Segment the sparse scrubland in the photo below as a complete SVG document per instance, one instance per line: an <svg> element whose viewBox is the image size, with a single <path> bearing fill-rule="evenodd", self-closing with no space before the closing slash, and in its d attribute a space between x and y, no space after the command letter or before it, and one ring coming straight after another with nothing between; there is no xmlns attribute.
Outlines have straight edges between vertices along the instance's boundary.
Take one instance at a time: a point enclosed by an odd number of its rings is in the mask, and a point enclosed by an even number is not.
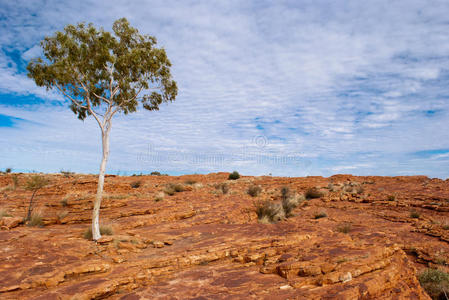
<svg viewBox="0 0 449 300"><path fill-rule="evenodd" d="M0 249L0 268L6 275L0 283L0 298L17 299L62 297L91 299L124 297L159 298L169 297L188 298L200 297L215 298L217 291L235 298L263 297L313 299L331 297L378 299L412 298L423 299L444 299L449 283L449 182L420 176L410 177L355 177L348 175L338 175L327 178L319 177L291 178L246 176L230 181L228 172L205 175L171 176L142 175L126 177L107 175L105 182L105 193L100 221L101 239L92 242L91 216L96 187L96 176L76 174L13 174L4 172L0 177ZM197 280L201 280L201 288L194 289ZM32 209L27 219L31 197Z"/></svg>

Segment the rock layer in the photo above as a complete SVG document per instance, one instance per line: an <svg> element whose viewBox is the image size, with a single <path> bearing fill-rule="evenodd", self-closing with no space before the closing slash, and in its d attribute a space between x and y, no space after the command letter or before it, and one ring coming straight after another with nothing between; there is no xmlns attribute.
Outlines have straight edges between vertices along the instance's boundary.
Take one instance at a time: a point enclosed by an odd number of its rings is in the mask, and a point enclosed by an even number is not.
<svg viewBox="0 0 449 300"><path fill-rule="evenodd" d="M82 238L88 226L96 185L96 177L88 175L65 176L46 174L51 184L37 193L35 211L42 215L43 227L32 227L22 223L30 193L21 188L29 175L19 174L19 188L11 189L12 175L0 175L0 208L8 215L0 220L0 298L5 299L237 299L430 299L420 286L416 278L418 272L425 267L436 267L449 272L449 182L420 176L410 177L355 177L348 175L298 178L246 177L228 182L226 173L175 177L161 176L106 177L105 195L101 211L101 223L112 228L114 235L104 237L96 243ZM259 224L254 207L255 200L281 201L281 189L287 185L291 192L301 194L311 188L321 191L323 197L300 202L290 218L275 224ZM171 196L159 197L168 183L181 183L187 188ZM247 188L253 185L262 186L262 193L254 198L247 194ZM223 194L221 183L227 183L230 192ZM133 188L135 180L142 182L138 188Z"/></svg>

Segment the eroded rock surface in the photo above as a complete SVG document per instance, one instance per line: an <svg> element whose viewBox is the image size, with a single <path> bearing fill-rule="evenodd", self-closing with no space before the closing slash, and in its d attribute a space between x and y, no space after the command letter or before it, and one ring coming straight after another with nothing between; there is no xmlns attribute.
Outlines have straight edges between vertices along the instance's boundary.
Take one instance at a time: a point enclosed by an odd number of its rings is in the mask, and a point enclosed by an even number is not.
<svg viewBox="0 0 449 300"><path fill-rule="evenodd" d="M19 174L19 188L8 187L12 181L11 175L0 176L0 208L9 215L0 219L0 299L306 299L430 299L420 286L416 278L417 272L430 265L449 272L449 182L425 177L355 177L348 175L337 175L329 178L317 177L298 178L246 177L229 182L225 173L196 175L178 177L160 176L106 177L105 196L101 211L101 223L113 228L113 235L105 235L97 244L82 237L89 225L92 203L96 189L96 177L87 175L46 175L52 184L37 193L35 211L42 215L44 227L32 227L22 223L30 193L21 188L29 175ZM290 218L275 224L259 224L254 208L255 199L281 201L281 189L284 185L300 195L312 187L322 192L323 197L300 202ZM160 197L167 183L179 183L185 185L185 191ZM262 193L253 199L246 191L250 185L262 186ZM230 191L223 193L221 183L226 183ZM140 187L132 188L132 182L141 181Z"/></svg>

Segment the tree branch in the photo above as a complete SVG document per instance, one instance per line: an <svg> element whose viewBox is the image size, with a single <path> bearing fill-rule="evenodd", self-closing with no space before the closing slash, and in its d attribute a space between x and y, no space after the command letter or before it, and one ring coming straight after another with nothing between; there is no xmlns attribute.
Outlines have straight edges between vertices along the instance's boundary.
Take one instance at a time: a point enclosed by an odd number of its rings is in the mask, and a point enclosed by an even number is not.
<svg viewBox="0 0 449 300"><path fill-rule="evenodd" d="M87 109L87 107L78 103L78 101L77 101L71 97L65 92L63 88L62 88L57 84L54 85L59 89L57 90L60 90L63 94L63 95L70 99L72 103L81 108L83 108Z"/></svg>

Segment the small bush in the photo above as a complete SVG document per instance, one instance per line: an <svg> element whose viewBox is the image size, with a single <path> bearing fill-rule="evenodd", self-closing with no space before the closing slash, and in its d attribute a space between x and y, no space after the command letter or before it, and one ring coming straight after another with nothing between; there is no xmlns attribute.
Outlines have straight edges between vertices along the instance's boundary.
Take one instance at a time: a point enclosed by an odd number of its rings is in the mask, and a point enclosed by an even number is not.
<svg viewBox="0 0 449 300"><path fill-rule="evenodd" d="M240 178L240 174L236 171L233 171L233 172L229 174L228 179L231 180L236 180Z"/></svg>
<svg viewBox="0 0 449 300"><path fill-rule="evenodd" d="M161 176L161 173L157 171L154 171L150 173L150 175L157 176Z"/></svg>
<svg viewBox="0 0 449 300"><path fill-rule="evenodd" d="M345 223L343 224L339 224L341 225L337 226L337 231L343 233L349 233L352 229L352 225L349 223Z"/></svg>
<svg viewBox="0 0 449 300"><path fill-rule="evenodd" d="M306 191L305 195L306 199L312 199L319 198L323 196L323 193L316 188L310 188Z"/></svg>
<svg viewBox="0 0 449 300"><path fill-rule="evenodd" d="M282 207L283 206L278 203L274 203L268 200L264 200L266 201L258 201L255 205L255 210L258 217L259 222L264 223L274 223L282 220L285 219L285 215L284 211Z"/></svg>
<svg viewBox="0 0 449 300"><path fill-rule="evenodd" d="M157 202L164 200L165 196L164 192L160 192L156 194L154 198L154 201Z"/></svg>
<svg viewBox="0 0 449 300"><path fill-rule="evenodd" d="M418 218L420 217L420 213L414 210L410 212L410 217L413 218Z"/></svg>
<svg viewBox="0 0 449 300"><path fill-rule="evenodd" d="M139 188L142 184L142 182L140 181L135 181L133 182L129 185L133 188Z"/></svg>
<svg viewBox="0 0 449 300"><path fill-rule="evenodd" d="M68 178L74 175L75 173L70 171L60 170L60 173L66 178Z"/></svg>
<svg viewBox="0 0 449 300"><path fill-rule="evenodd" d="M388 201L395 201L395 195L389 195L387 198Z"/></svg>
<svg viewBox="0 0 449 300"><path fill-rule="evenodd" d="M62 207L66 207L68 204L68 198L67 197L63 199L60 201L60 202L62 206Z"/></svg>
<svg viewBox="0 0 449 300"><path fill-rule="evenodd" d="M186 180L184 183L187 185L193 185L198 182L195 180Z"/></svg>
<svg viewBox="0 0 449 300"><path fill-rule="evenodd" d="M27 225L30 226L36 226L43 227L43 223L42 216L41 214L36 212L37 213L32 213Z"/></svg>
<svg viewBox="0 0 449 300"><path fill-rule="evenodd" d="M19 181L18 176L19 175L15 174L13 175L12 176L12 186L13 190L16 190L19 186Z"/></svg>
<svg viewBox="0 0 449 300"><path fill-rule="evenodd" d="M4 217L11 217L11 215L7 212L8 211L4 209L0 209L0 219L2 219Z"/></svg>
<svg viewBox="0 0 449 300"><path fill-rule="evenodd" d="M418 278L421 285L427 293L432 299L448 299L449 293L449 274L439 270L435 269L427 269L419 274Z"/></svg>
<svg viewBox="0 0 449 300"><path fill-rule="evenodd" d="M63 211L59 213L58 212L58 216L57 214L59 220L64 219L67 215L68 217L69 212L65 210L66 211Z"/></svg>
<svg viewBox="0 0 449 300"><path fill-rule="evenodd" d="M113 235L113 231L111 227L109 226L100 226L100 234L103 235ZM83 237L88 240L92 240L93 235L92 234L92 228L90 227L84 232Z"/></svg>
<svg viewBox="0 0 449 300"><path fill-rule="evenodd" d="M165 187L164 192L167 194L171 196L178 192L183 192L185 189L183 185L178 183L170 183Z"/></svg>
<svg viewBox="0 0 449 300"><path fill-rule="evenodd" d="M324 211L319 212L315 213L314 218L317 219L324 218L328 216L326 212Z"/></svg>
<svg viewBox="0 0 449 300"><path fill-rule="evenodd" d="M283 200L289 198L291 195L290 188L285 186L281 188L281 199Z"/></svg>
<svg viewBox="0 0 449 300"><path fill-rule="evenodd" d="M219 189L223 194L227 194L228 193L230 189L229 190L229 185L226 183L222 183L215 185L215 187L218 191Z"/></svg>
<svg viewBox="0 0 449 300"><path fill-rule="evenodd" d="M6 168L5 171L5 173L9 173L8 174L12 172L12 168Z"/></svg>
<svg viewBox="0 0 449 300"><path fill-rule="evenodd" d="M288 217L292 216L292 213L293 209L297 207L298 203L296 198L292 197L287 197L289 198L283 198L281 202L282 206L282 208L286 217Z"/></svg>
<svg viewBox="0 0 449 300"><path fill-rule="evenodd" d="M260 186L253 185L249 187L247 191L247 194L251 196L252 197L256 197L260 194L262 190Z"/></svg>

